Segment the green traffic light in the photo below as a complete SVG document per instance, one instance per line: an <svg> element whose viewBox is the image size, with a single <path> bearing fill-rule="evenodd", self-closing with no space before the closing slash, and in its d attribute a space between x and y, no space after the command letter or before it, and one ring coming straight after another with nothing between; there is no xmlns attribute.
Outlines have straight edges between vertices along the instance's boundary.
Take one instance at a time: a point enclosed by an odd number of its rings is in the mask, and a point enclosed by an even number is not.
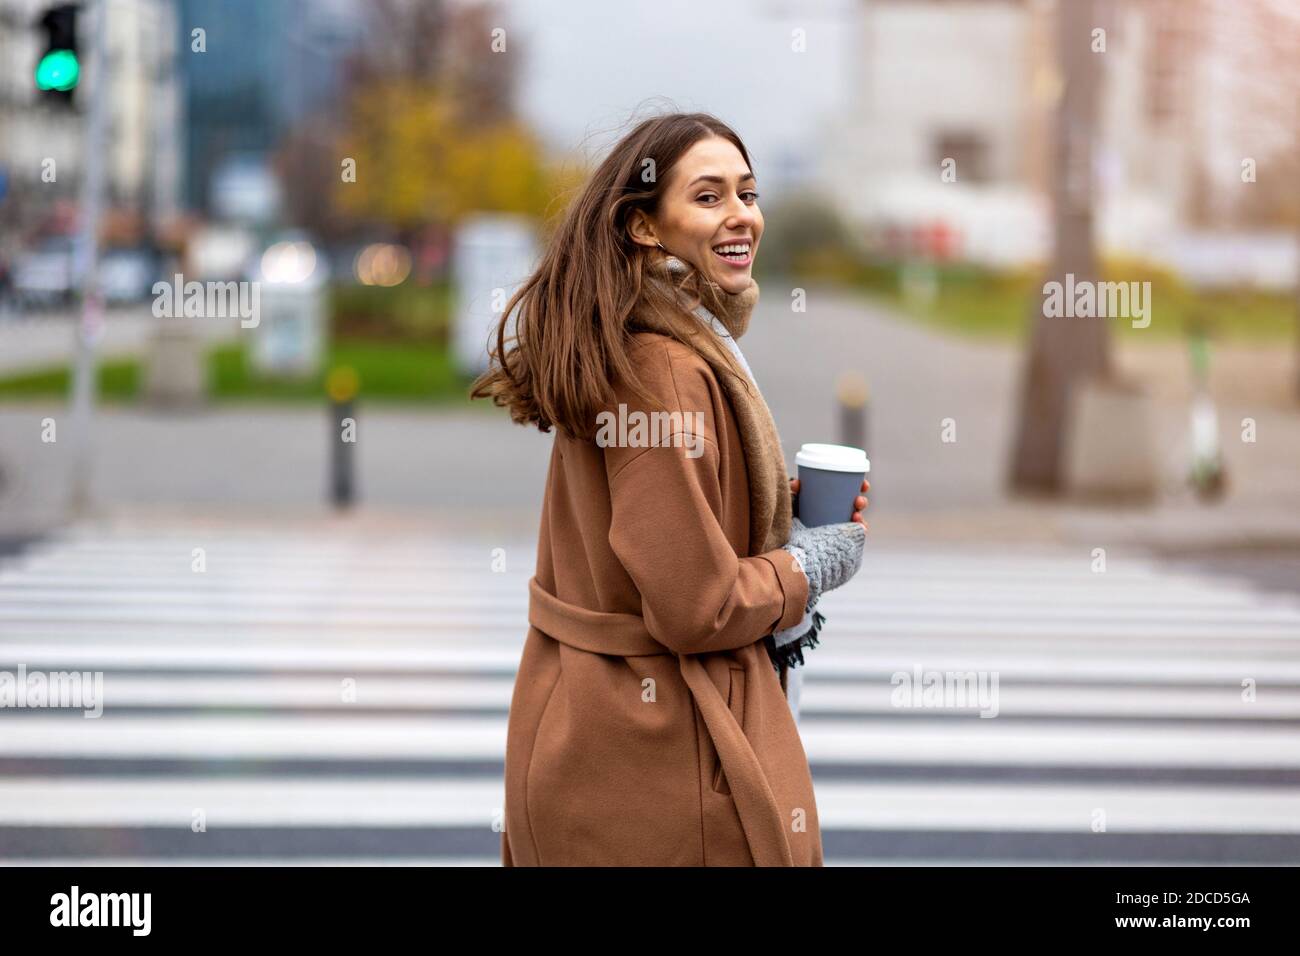
<svg viewBox="0 0 1300 956"><path fill-rule="evenodd" d="M41 59L36 68L35 77L38 89L64 92L73 89L77 84L79 77L79 64L76 54L69 50L51 50Z"/></svg>

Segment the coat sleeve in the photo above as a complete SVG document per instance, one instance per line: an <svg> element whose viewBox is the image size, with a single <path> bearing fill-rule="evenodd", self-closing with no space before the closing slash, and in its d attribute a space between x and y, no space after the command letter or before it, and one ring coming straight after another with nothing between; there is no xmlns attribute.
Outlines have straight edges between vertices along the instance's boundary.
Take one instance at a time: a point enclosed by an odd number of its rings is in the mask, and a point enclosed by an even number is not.
<svg viewBox="0 0 1300 956"><path fill-rule="evenodd" d="M670 441L640 450L611 477L611 509L610 546L639 590L646 627L653 638L677 654L696 654L745 647L777 629L792 626L801 621L808 595L808 580L789 553L780 548L752 557L737 557L720 523L722 494L719 477L720 453L714 440L698 433L690 437L703 451L693 458Z"/></svg>

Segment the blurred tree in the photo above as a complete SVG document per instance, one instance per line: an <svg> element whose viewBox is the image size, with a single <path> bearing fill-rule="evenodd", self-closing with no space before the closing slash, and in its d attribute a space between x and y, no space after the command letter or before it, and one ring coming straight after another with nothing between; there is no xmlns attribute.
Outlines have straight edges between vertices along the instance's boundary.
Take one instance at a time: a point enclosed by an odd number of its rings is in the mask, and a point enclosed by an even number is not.
<svg viewBox="0 0 1300 956"><path fill-rule="evenodd" d="M1296 331L1293 367L1293 398L1300 402L1300 212L1296 201L1300 172L1300 60L1295 53L1300 47L1300 12L1293 2L1278 0L1263 0L1254 12L1259 21L1258 36L1263 51L1261 75L1258 84L1277 98L1280 115L1290 119L1292 140L1290 156L1273 166L1270 178L1285 195L1285 210L1296 213L1293 224L1296 229L1297 271L1295 288L1296 316Z"/></svg>
<svg viewBox="0 0 1300 956"><path fill-rule="evenodd" d="M1300 162L1300 141L1293 148L1278 150L1258 159L1258 167L1263 171L1249 189L1245 189L1241 200L1233 207L1231 221L1234 226L1245 228L1261 228L1300 227ZM1300 138L1300 115L1297 115L1296 126ZM1300 37L1296 47L1300 50Z"/></svg>
<svg viewBox="0 0 1300 956"><path fill-rule="evenodd" d="M460 109L453 93L439 86L396 80L368 85L354 94L339 155L356 159L357 182L343 182L336 176L334 194L340 211L352 217L389 223L401 230L410 230L429 222L452 224L474 211L518 212L538 216L544 211L548 196L548 178L542 164L541 151L532 134L520 122L508 118L466 126L460 120Z"/></svg>
<svg viewBox="0 0 1300 956"><path fill-rule="evenodd" d="M1057 53L1065 83L1057 111L1052 171L1054 230L1051 262L1044 280L1065 283L1067 274L1073 274L1075 282L1097 282L1098 269L1093 227L1094 175L1093 147L1098 137L1099 63L1086 41L1103 12L1097 0L1071 0L1056 5ZM1110 335L1107 318L1081 317L1066 319L1045 317L1041 294L1032 299L1031 338L1021 381L1019 415L1008 483L1016 490L1057 493L1063 488L1065 423L1072 386L1077 382L1090 377L1105 378L1111 374Z"/></svg>
<svg viewBox="0 0 1300 956"><path fill-rule="evenodd" d="M460 122L468 127L490 126L508 121L515 115L514 102L520 50L514 46L516 39L505 30L504 17L496 4L484 3L459 9L448 25L443 47L443 60L439 77L446 88L454 92Z"/></svg>
<svg viewBox="0 0 1300 956"><path fill-rule="evenodd" d="M765 272L780 275L812 274L827 279L848 278L857 272L855 252L849 230L836 206L824 197L810 193L796 193L783 198L765 210L766 227L762 237L759 267Z"/></svg>
<svg viewBox="0 0 1300 956"><path fill-rule="evenodd" d="M347 100L332 122L339 128L329 148L321 152L306 130L304 147L288 165L303 175L288 180L304 216L331 218L344 225L361 223L392 227L403 241L419 234L443 233L467 214L482 210L542 215L554 184L543 164L541 146L513 108L519 52L514 36L503 34L505 19L497 3L453 4L437 0L375 0L368 10L367 44L349 68ZM340 164L345 157L355 161L356 181L344 181ZM328 170L309 154L321 153L328 158ZM321 196L330 197L329 210L322 210Z"/></svg>
<svg viewBox="0 0 1300 956"><path fill-rule="evenodd" d="M300 124L281 141L273 157L273 164L283 188L286 219L326 240L337 240L346 234L349 226L338 213L335 204L321 201L322 197L332 196L340 180L340 160L336 154L339 135L336 121L326 117L314 117Z"/></svg>
<svg viewBox="0 0 1300 956"><path fill-rule="evenodd" d="M1255 178L1227 197L1212 197L1208 187L1200 194L1205 205L1214 210L1218 198L1226 199L1224 212L1212 224L1249 228L1285 226L1296 230L1296 243L1300 247L1300 126L1300 7L1292 0L1265 0L1229 5L1220 0L1183 0L1178 13L1194 33L1198 46L1207 47L1213 42L1227 62L1218 67L1231 78L1235 113L1249 121L1247 138L1255 147L1242 146L1243 154L1257 152ZM1300 402L1300 274L1296 283L1296 344L1293 371L1293 395Z"/></svg>
<svg viewBox="0 0 1300 956"><path fill-rule="evenodd" d="M442 72L449 24L454 14L445 0L368 0L366 29L368 40L363 55L353 63L352 80L360 86L382 78L399 77L414 81L437 79Z"/></svg>
<svg viewBox="0 0 1300 956"><path fill-rule="evenodd" d="M505 27L506 16L496 2L447 4L444 0L374 0L368 9L367 41L348 71L351 89L360 90L393 82L412 87L433 87L449 93L459 123L466 126L495 125L515 117L514 97L517 81L520 49Z"/></svg>

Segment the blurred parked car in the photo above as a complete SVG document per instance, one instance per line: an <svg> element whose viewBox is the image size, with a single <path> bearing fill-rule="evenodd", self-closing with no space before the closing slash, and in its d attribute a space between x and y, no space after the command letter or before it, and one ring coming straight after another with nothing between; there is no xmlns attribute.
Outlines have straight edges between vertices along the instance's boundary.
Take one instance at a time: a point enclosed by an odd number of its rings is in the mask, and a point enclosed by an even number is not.
<svg viewBox="0 0 1300 956"><path fill-rule="evenodd" d="M12 283L14 296L22 306L48 306L65 304L71 301L75 288L74 242L71 237L60 236L47 239L34 248L19 254L13 266Z"/></svg>
<svg viewBox="0 0 1300 956"><path fill-rule="evenodd" d="M99 276L100 290L109 304L135 303L151 297L153 284L160 278L161 262L157 254L145 248L107 250L100 263Z"/></svg>

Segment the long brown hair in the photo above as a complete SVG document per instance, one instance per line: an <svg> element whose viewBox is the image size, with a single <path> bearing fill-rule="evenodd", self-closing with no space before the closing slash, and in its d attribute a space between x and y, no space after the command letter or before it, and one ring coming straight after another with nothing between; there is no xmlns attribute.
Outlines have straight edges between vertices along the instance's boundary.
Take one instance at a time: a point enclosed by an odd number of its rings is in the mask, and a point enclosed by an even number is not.
<svg viewBox="0 0 1300 956"><path fill-rule="evenodd" d="M632 333L642 328L635 313L644 308L660 318L653 328L715 358L749 388L748 380L726 347L690 313L702 300L704 278L691 262L676 288L689 296L689 303L675 302L657 282L647 281L651 256L660 252L635 243L626 231L627 216L638 207L651 216L658 212L663 187L681 156L700 140L715 135L733 142L748 165L750 156L738 135L725 123L706 113L670 113L643 120L618 142L590 176L548 242L538 267L508 302L496 326L489 367L471 386L470 399L490 397L494 405L507 407L514 423L535 424L543 433L556 426L572 438L585 439L594 434L597 413L614 399L612 383L622 377L649 404L663 410L663 404L645 391L627 354ZM513 337L506 335L508 320L518 306Z"/></svg>

